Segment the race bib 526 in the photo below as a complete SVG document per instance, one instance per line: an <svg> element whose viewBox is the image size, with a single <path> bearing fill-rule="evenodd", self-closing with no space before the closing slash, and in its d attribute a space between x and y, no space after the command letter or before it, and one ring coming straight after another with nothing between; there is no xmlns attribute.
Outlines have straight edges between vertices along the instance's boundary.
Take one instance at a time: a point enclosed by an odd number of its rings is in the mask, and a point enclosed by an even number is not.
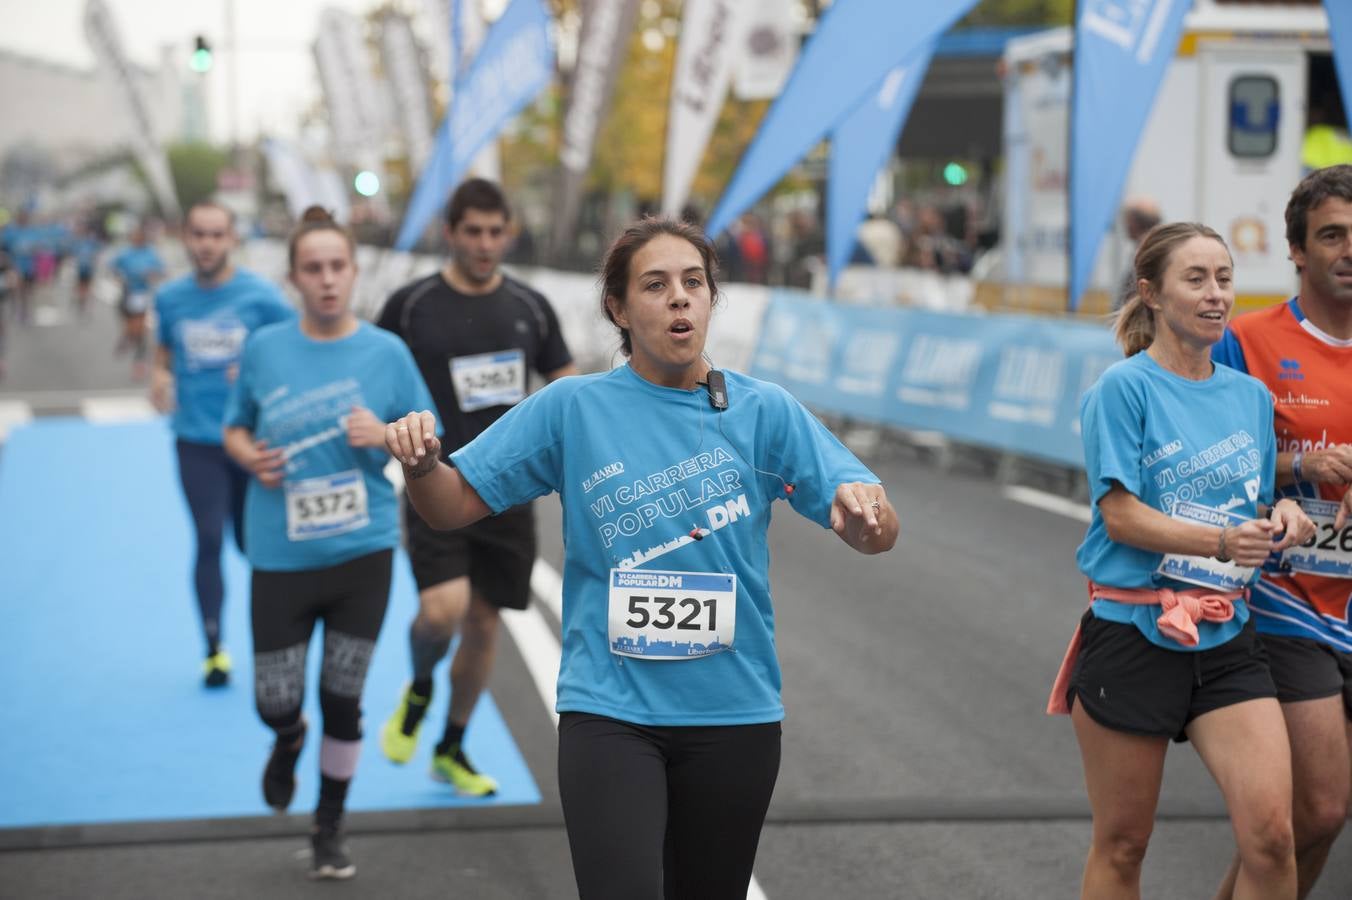
<svg viewBox="0 0 1352 900"><path fill-rule="evenodd" d="M1352 521L1345 523L1342 529L1335 528L1334 524L1340 503L1333 501L1309 498L1299 498L1299 503L1316 527L1314 536L1301 545L1286 549L1282 556L1282 567L1297 572L1308 573L1337 578L1352 578Z"/></svg>

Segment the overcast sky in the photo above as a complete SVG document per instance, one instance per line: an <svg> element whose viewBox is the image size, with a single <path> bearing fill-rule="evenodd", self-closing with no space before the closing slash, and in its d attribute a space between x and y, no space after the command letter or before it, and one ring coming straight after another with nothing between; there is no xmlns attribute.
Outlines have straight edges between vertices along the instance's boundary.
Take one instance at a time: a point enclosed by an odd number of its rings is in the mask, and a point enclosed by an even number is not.
<svg viewBox="0 0 1352 900"><path fill-rule="evenodd" d="M261 129L276 134L295 134L298 114L320 96L311 48L322 7L330 5L360 13L377 5L376 0L234 0L239 59L238 82L241 138L249 138ZM157 65L162 44L172 45L186 67L195 34L202 34L218 49L224 42L226 0L106 0L120 28L127 52L137 63ZM0 0L0 47L48 60L86 68L94 63L81 27L85 0ZM226 86L231 61L218 51L211 79L211 127L214 138L225 140L229 129Z"/></svg>

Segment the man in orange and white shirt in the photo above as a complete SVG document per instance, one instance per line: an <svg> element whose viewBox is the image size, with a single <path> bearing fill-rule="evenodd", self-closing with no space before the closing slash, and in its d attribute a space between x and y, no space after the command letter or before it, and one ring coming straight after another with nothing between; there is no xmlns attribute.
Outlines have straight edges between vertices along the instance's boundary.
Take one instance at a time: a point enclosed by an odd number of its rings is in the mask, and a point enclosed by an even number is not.
<svg viewBox="0 0 1352 900"><path fill-rule="evenodd" d="M1262 380L1271 391L1275 406L1277 496L1296 497L1317 527L1315 538L1272 559L1251 591L1250 608L1267 653L1290 738L1294 781L1293 816L1300 898L1311 890L1348 815L1352 784L1352 469L1352 165L1337 165L1311 172L1294 190L1285 212L1287 242L1300 278L1299 294L1286 303L1237 318L1213 352L1213 358ZM1235 867L1219 896L1229 896Z"/></svg>

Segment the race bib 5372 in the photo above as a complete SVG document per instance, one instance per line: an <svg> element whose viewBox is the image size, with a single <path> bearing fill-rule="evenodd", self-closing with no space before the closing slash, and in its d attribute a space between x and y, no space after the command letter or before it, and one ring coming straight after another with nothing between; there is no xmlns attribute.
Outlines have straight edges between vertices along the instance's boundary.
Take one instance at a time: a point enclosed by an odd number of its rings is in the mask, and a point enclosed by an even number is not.
<svg viewBox="0 0 1352 900"><path fill-rule="evenodd" d="M366 485L360 470L350 470L344 472L286 483L285 488L288 539L292 541L312 540L342 534L362 528L369 523Z"/></svg>

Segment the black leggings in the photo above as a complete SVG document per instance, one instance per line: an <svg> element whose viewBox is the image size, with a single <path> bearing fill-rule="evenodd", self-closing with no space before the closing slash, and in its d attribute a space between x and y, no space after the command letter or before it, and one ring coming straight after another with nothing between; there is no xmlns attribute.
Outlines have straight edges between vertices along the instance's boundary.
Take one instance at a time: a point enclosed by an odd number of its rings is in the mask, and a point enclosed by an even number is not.
<svg viewBox="0 0 1352 900"><path fill-rule="evenodd" d="M243 552L243 511L248 475L228 457L221 446L184 441L175 442L181 483L193 522L197 541L194 581L204 634L210 652L219 641L221 634L220 622L223 603L224 589L221 567L221 556L226 520L232 520L235 545Z"/></svg>
<svg viewBox="0 0 1352 900"><path fill-rule="evenodd" d="M780 760L781 723L698 727L643 726L585 713L563 713L559 725L559 785L580 900L745 900L763 822L777 777Z"/></svg>
<svg viewBox="0 0 1352 900"><path fill-rule="evenodd" d="M306 653L317 620L324 619L325 635L319 692L325 737L345 744L361 740L360 699L369 663L388 603L393 550L381 550L328 568L296 571L254 571L252 578L252 623L255 670L255 699L260 718L275 731L291 731L299 721L304 690ZM355 766L355 747L335 747L335 774Z"/></svg>

